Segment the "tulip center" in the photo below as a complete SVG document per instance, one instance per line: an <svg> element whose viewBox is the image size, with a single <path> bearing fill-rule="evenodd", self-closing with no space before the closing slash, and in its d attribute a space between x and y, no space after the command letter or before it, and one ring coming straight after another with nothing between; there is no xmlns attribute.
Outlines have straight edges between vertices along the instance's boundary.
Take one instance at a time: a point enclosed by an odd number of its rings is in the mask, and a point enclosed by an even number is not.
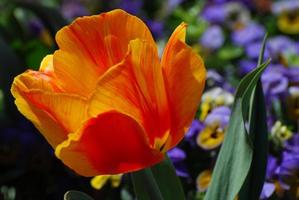
<svg viewBox="0 0 299 200"><path fill-rule="evenodd" d="M169 136L169 131L161 138L156 138L154 142L154 149L155 149L163 153L165 153L166 152L168 148L167 147L167 143Z"/></svg>

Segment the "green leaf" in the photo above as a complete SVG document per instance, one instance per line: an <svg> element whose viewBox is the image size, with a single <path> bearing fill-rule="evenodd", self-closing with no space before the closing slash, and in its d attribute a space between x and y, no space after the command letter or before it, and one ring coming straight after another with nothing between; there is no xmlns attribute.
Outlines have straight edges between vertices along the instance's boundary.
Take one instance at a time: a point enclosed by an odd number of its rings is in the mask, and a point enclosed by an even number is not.
<svg viewBox="0 0 299 200"><path fill-rule="evenodd" d="M249 199L258 199L264 180L264 174L266 169L267 149L267 137L266 114L264 105L263 92L259 79L262 73L270 61L268 60L243 78L240 83L235 96L235 100L232 113L224 141L221 148L213 173L211 182L206 195L205 200L234 200L240 191L239 200ZM264 50L265 43L264 41L261 56ZM260 61L263 59L260 56Z"/></svg>
<svg viewBox="0 0 299 200"><path fill-rule="evenodd" d="M251 163L252 155L251 147L248 142L248 138L246 134L243 117L241 115L242 111L241 106L241 99L236 99L235 104L228 129L217 160L216 165L214 169L211 182L204 200L234 200L238 193L246 177Z"/></svg>
<svg viewBox="0 0 299 200"><path fill-rule="evenodd" d="M264 103L264 96L262 88L260 81L258 81L254 95L252 113L250 126L249 133L252 138L253 147L253 155L250 170L243 185L239 195L239 199L244 200L254 200L258 199L264 183L266 172L267 161L268 145L268 138L266 120L267 120L265 115L266 111Z"/></svg>
<svg viewBox="0 0 299 200"><path fill-rule="evenodd" d="M158 200L162 200L164 199L158 186L156 180L155 182L154 176L150 168L148 168L135 172L132 173L131 176L133 184L136 197L139 200L151 200L153 199Z"/></svg>
<svg viewBox="0 0 299 200"><path fill-rule="evenodd" d="M251 165L250 170L243 185L239 194L239 198L243 200L252 200L259 199L259 197L263 187L266 174L267 159L268 149L268 133L266 121L266 112L264 96L261 82L259 79L256 86L253 90L252 95L250 100L249 111L249 133L252 141L253 147L253 156ZM265 46L267 35L264 38L263 45L261 49L259 57L258 64L259 66L263 62L264 56Z"/></svg>
<svg viewBox="0 0 299 200"><path fill-rule="evenodd" d="M175 170L171 162L167 156L163 161L153 167L134 172L131 174L135 193L138 200L167 200L178 199L182 200L185 199L183 190L180 181L176 175Z"/></svg>
<svg viewBox="0 0 299 200"><path fill-rule="evenodd" d="M154 166L151 169L157 183L165 200L172 199L178 199L182 200L185 199L184 196L184 192L182 188L181 183L179 179L176 174L175 169L172 164L170 159L166 156L165 160Z"/></svg>
<svg viewBox="0 0 299 200"><path fill-rule="evenodd" d="M82 192L73 190L69 190L71 191L67 191L64 196L64 200L93 200L93 198L92 198L88 195Z"/></svg>
<svg viewBox="0 0 299 200"><path fill-rule="evenodd" d="M226 46L220 49L218 54L219 58L225 60L229 60L234 59L240 57L243 53L243 48L235 46Z"/></svg>

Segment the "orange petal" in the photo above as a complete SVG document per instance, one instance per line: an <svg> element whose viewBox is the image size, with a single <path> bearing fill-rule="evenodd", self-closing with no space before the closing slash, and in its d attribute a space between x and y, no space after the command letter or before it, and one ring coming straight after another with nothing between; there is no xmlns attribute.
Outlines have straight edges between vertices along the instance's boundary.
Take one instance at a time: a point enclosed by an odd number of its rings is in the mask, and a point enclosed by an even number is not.
<svg viewBox="0 0 299 200"><path fill-rule="evenodd" d="M81 175L86 176L93 176L105 174L114 174L125 173L147 167L156 163L163 159L163 154L150 148L146 140L144 131L135 120L128 116L114 111L103 113L96 117L91 119L76 133L69 135L68 139L56 147L55 153L65 164Z"/></svg>
<svg viewBox="0 0 299 200"><path fill-rule="evenodd" d="M168 133L170 127L168 101L167 101L163 77L156 48L144 41L137 39L129 43L129 53L124 62L110 69L99 81L97 89L94 95L91 99L89 110L92 116L96 116L100 113L114 109L122 113L129 115L144 127L148 136L150 144L159 148L163 146L167 137L164 135Z"/></svg>
<svg viewBox="0 0 299 200"><path fill-rule="evenodd" d="M65 140L69 132L74 132L87 117L87 105L84 99L77 96L57 93L51 82L51 78L41 72L28 71L16 77L13 83L11 91L16 100L16 104L21 113L31 121L40 131L46 138L53 147Z"/></svg>
<svg viewBox="0 0 299 200"><path fill-rule="evenodd" d="M204 64L200 56L193 52L191 48L183 42L183 38L185 35L186 24L181 24L174 32L170 38L162 58L162 64L164 75L166 90L168 93L171 121L171 129L169 141L171 147L175 146L182 138L186 129L188 128L193 119L199 104L202 92L204 88L206 74Z"/></svg>
<svg viewBox="0 0 299 200"><path fill-rule="evenodd" d="M176 42L180 40L180 41L185 42L186 32L187 24L183 22L175 29L168 41L165 47L162 58L161 62L161 66L166 67L170 61L169 59L174 57L175 55L173 54L179 53L177 52L181 49L174 49L177 48Z"/></svg>
<svg viewBox="0 0 299 200"><path fill-rule="evenodd" d="M68 133L76 131L80 127L81 123L87 119L87 102L83 99L78 96L59 93L50 93L42 91L34 91L34 90L24 94L25 98L33 104L38 108L45 111L54 118L56 119L57 123L60 123L68 132Z"/></svg>
<svg viewBox="0 0 299 200"><path fill-rule="evenodd" d="M62 83L65 89L69 91L87 96L94 88L99 76L103 74L108 68L120 62L125 57L128 47L129 42L134 39L138 38L146 40L151 43L154 43L151 33L143 22L139 19L121 10L117 9L103 14L92 16L79 18L70 25L63 28L56 34L56 39L60 49L54 53L54 69L58 78Z"/></svg>
<svg viewBox="0 0 299 200"><path fill-rule="evenodd" d="M15 99L15 103L19 111L28 119L34 124L37 129L41 132L52 147L55 147L64 140L66 139L67 131L59 124L57 124L56 120L51 117L48 113L38 108L26 98L23 94L24 91L29 90L26 86L26 78L23 82L22 78L29 75L26 71L25 73L20 75L15 78L11 90L12 94ZM47 82L40 78L40 83L46 83L40 85L44 88L52 88ZM31 82L33 86L36 85L35 82Z"/></svg>
<svg viewBox="0 0 299 200"><path fill-rule="evenodd" d="M52 75L54 71L53 64L53 55L48 55L44 57L42 61L40 66L39 71L46 73L44 74Z"/></svg>

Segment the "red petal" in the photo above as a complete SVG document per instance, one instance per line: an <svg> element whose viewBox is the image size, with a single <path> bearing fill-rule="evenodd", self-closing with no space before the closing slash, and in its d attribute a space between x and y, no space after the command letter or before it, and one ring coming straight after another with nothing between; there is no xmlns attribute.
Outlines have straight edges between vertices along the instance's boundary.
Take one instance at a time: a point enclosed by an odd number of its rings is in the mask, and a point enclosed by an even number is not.
<svg viewBox="0 0 299 200"><path fill-rule="evenodd" d="M81 130L69 136L69 139L58 146L55 152L58 157L68 166L80 174L86 176L92 176L104 174L115 174L124 173L144 168L154 164L162 160L164 155L159 152L150 148L146 139L144 131L135 120L128 116L114 111L110 111L102 114L95 118L89 120Z"/></svg>

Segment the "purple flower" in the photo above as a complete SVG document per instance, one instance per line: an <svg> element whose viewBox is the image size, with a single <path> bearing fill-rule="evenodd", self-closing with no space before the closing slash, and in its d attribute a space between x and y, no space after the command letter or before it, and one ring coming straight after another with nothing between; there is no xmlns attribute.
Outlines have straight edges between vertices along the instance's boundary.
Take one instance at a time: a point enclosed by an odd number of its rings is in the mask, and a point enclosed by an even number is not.
<svg viewBox="0 0 299 200"><path fill-rule="evenodd" d="M286 141L284 145L285 150L289 152L298 153L299 156L299 134L297 133L298 134L294 134L292 138Z"/></svg>
<svg viewBox="0 0 299 200"><path fill-rule="evenodd" d="M186 157L186 153L181 149L177 147L174 148L167 152L167 154L172 161L175 162L179 162L185 159Z"/></svg>
<svg viewBox="0 0 299 200"><path fill-rule="evenodd" d="M249 7L253 7L253 4L252 0L211 0L211 2L215 3L213 4L218 4L231 2L235 1L233 2L238 2L243 4Z"/></svg>
<svg viewBox="0 0 299 200"><path fill-rule="evenodd" d="M203 129L203 124L201 122L197 120L193 120L192 123L185 136L187 138L192 138L192 137L197 135L200 130L201 132L202 127Z"/></svg>
<svg viewBox="0 0 299 200"><path fill-rule="evenodd" d="M289 83L288 79L285 75L284 72L284 68L280 65L275 66L271 65L273 66L269 66L265 72L263 74L261 79L263 84L263 88L265 93L266 98L277 97L286 94L288 85Z"/></svg>
<svg viewBox="0 0 299 200"><path fill-rule="evenodd" d="M273 37L268 40L267 45L269 52L272 58L279 58L280 55L289 54L299 54L299 50L296 43L289 38L285 36L275 36L277 37Z"/></svg>
<svg viewBox="0 0 299 200"><path fill-rule="evenodd" d="M231 109L229 107L225 106L221 106L213 109L211 113L207 116L204 122L205 125L212 125L216 123L223 129L226 128L226 127L228 124L231 112Z"/></svg>
<svg viewBox="0 0 299 200"><path fill-rule="evenodd" d="M221 87L226 90L232 93L233 93L235 89L227 82L225 80L219 73L214 70L208 70L207 74L206 83L206 87L207 89L215 87Z"/></svg>
<svg viewBox="0 0 299 200"><path fill-rule="evenodd" d="M226 15L225 16L225 22L228 26L229 28L234 29L239 28L241 24L241 26L247 25L251 20L250 19L250 15L249 10L245 7L243 3L237 2L230 2L225 4Z"/></svg>
<svg viewBox="0 0 299 200"><path fill-rule="evenodd" d="M177 176L181 177L185 177L185 178L189 177L189 174L187 169L185 165L185 163L181 162L175 162L174 164L173 162L174 168L175 166Z"/></svg>
<svg viewBox="0 0 299 200"><path fill-rule="evenodd" d="M266 179L269 180L273 179L275 175L278 165L278 161L277 158L271 155L268 155L267 167L266 174Z"/></svg>
<svg viewBox="0 0 299 200"><path fill-rule="evenodd" d="M174 166L176 170L176 174L181 177L189 177L189 175L187 171L186 167L183 161L185 160L186 156L185 152L181 149L177 147L176 147L172 149L167 153L169 157L173 163Z"/></svg>
<svg viewBox="0 0 299 200"><path fill-rule="evenodd" d="M178 6L185 0L167 0L166 6L164 7L166 7L166 11L165 12L169 14Z"/></svg>
<svg viewBox="0 0 299 200"><path fill-rule="evenodd" d="M268 199L273 194L275 190L275 185L272 183L265 182L260 196L260 199L265 200L263 199Z"/></svg>
<svg viewBox="0 0 299 200"><path fill-rule="evenodd" d="M225 5L221 4L217 4L219 5L215 5L209 6L204 9L202 13L202 17L207 21L211 23L220 23L224 22L225 18L227 14Z"/></svg>
<svg viewBox="0 0 299 200"><path fill-rule="evenodd" d="M214 25L215 26L210 26L203 34L200 41L202 46L209 49L213 49L212 50L220 48L223 45L224 41L224 36L222 30L220 26Z"/></svg>
<svg viewBox="0 0 299 200"><path fill-rule="evenodd" d="M282 1L277 1L272 4L272 8L271 9L273 13L277 15L281 14L285 12L293 11L297 9L299 9L299 1L295 0L282 0L284 1L280 0Z"/></svg>
<svg viewBox="0 0 299 200"><path fill-rule="evenodd" d="M257 64L256 64L257 62L256 61L248 60L241 60L239 63L239 72L241 76L243 76L250 72L251 71L255 68Z"/></svg>
<svg viewBox="0 0 299 200"><path fill-rule="evenodd" d="M264 27L256 23L252 22L248 24L243 28L234 30L231 36L233 42L238 45L243 46L255 41L259 40L263 38L265 34L265 30Z"/></svg>
<svg viewBox="0 0 299 200"><path fill-rule="evenodd" d="M78 17L82 16L89 15L89 11L81 4L79 0L64 0L62 4L61 11L64 17L70 20L72 20Z"/></svg>
<svg viewBox="0 0 299 200"><path fill-rule="evenodd" d="M162 36L163 35L164 23L162 21L158 21L149 19L146 19L145 21L152 33L155 38L158 38Z"/></svg>
<svg viewBox="0 0 299 200"><path fill-rule="evenodd" d="M279 180L281 184L284 189L288 189L298 181L299 175L299 134L294 134L292 138L285 142L285 150L283 153L282 161L280 166L278 170L277 171L279 178Z"/></svg>
<svg viewBox="0 0 299 200"><path fill-rule="evenodd" d="M225 22L230 28L234 28L236 26L234 25L247 24L250 20L250 15L249 11L245 8L243 4L238 2L227 2L229 3L222 4L210 5L205 8L202 13L202 17L206 20L211 23L221 23Z"/></svg>
<svg viewBox="0 0 299 200"><path fill-rule="evenodd" d="M197 145L195 139L199 133L200 132L202 131L204 127L203 123L198 120L194 119L192 122L191 126L190 127L186 133L184 139L189 143L192 148L196 147Z"/></svg>
<svg viewBox="0 0 299 200"><path fill-rule="evenodd" d="M279 180L281 184L284 189L290 189L291 186L295 184L299 177L298 178L299 172L299 157L298 152L286 152L286 150L283 154L283 158L279 169L278 172Z"/></svg>
<svg viewBox="0 0 299 200"><path fill-rule="evenodd" d="M286 76L287 76L290 83L295 84L299 84L299 67L288 67L290 68L286 68Z"/></svg>
<svg viewBox="0 0 299 200"><path fill-rule="evenodd" d="M196 141L199 147L203 149L208 150L214 149L218 147L222 144L227 126L228 124L231 111L229 107L225 106L221 106L214 108L207 116L204 121L205 127L198 135Z"/></svg>
<svg viewBox="0 0 299 200"><path fill-rule="evenodd" d="M207 80L211 80L213 83L210 84L210 86L215 86L219 84L221 84L225 81L223 77L217 72L214 70L208 70L207 75Z"/></svg>
<svg viewBox="0 0 299 200"><path fill-rule="evenodd" d="M257 42L253 42L248 44L247 45L245 49L246 54L248 58L255 59L257 59L259 56L260 50L262 46L262 41L255 41ZM264 53L264 57L267 58L269 57L269 53L267 48L266 48Z"/></svg>
<svg viewBox="0 0 299 200"><path fill-rule="evenodd" d="M213 0L211 1L215 4L219 4L226 3L230 0Z"/></svg>
<svg viewBox="0 0 299 200"><path fill-rule="evenodd" d="M120 8L134 15L137 15L140 11L143 5L143 2L140 0L121 0L119 4L119 8Z"/></svg>

